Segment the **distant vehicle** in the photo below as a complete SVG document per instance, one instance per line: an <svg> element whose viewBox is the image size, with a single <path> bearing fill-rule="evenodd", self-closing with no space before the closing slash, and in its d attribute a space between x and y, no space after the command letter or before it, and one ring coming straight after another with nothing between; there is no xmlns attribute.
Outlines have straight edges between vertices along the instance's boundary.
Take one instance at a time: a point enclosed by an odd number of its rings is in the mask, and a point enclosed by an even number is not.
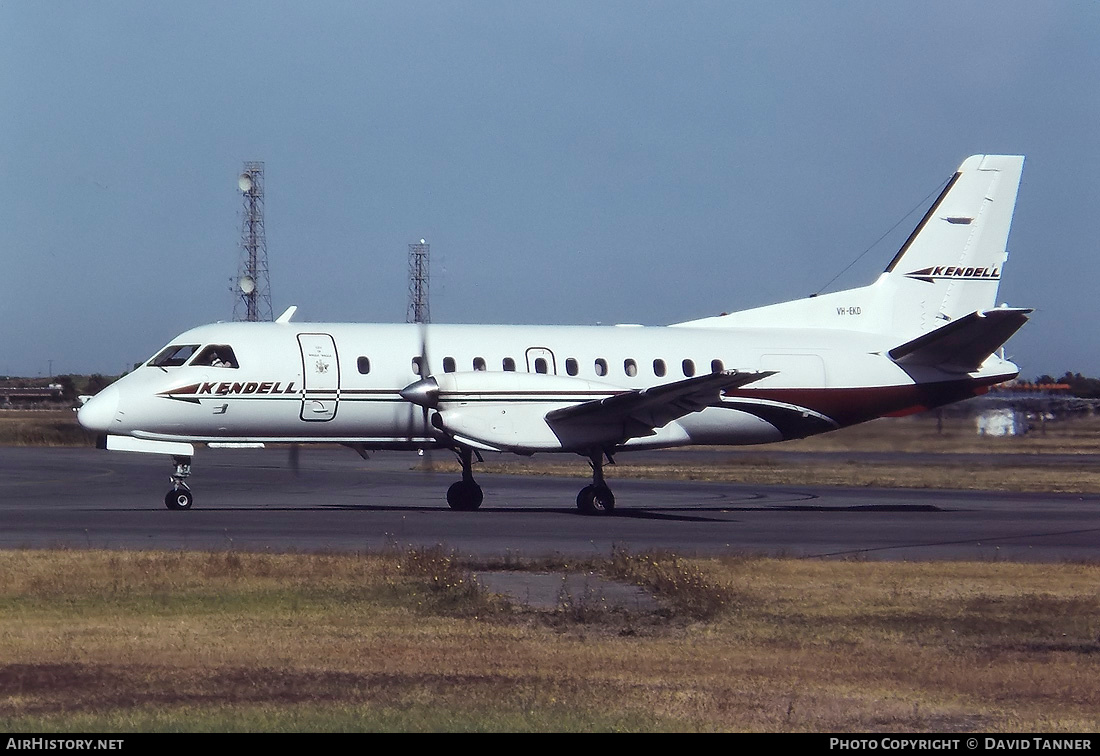
<svg viewBox="0 0 1100 756"><path fill-rule="evenodd" d="M463 477L449 488L446 501L456 510L477 510L484 496L471 471L479 452L569 452L589 459L593 480L578 493L577 506L585 513L611 513L616 501L603 476L604 463L620 452L697 444L728 445L759 444L809 436L888 415L915 412L968 398L1017 375L1018 368L996 352L1024 324L1031 310L995 305L1023 163L1022 156L976 155L966 159L880 277L869 286L661 327L622 327L291 323L293 307L274 322L209 324L182 333L144 365L87 401L78 412L81 424L102 434L103 448L173 455L176 466L165 502L170 509L190 509L193 497L187 483L195 444L341 443L356 450L445 448L457 453Z"/></svg>

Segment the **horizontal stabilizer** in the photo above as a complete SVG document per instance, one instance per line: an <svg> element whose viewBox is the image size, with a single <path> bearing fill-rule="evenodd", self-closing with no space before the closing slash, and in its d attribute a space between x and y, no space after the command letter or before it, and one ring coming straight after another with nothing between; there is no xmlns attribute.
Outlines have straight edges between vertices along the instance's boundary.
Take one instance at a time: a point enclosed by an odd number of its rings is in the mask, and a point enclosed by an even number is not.
<svg viewBox="0 0 1100 756"><path fill-rule="evenodd" d="M605 427L622 429L615 433L617 441L650 435L657 429L678 418L718 402L723 391L737 388L774 374L774 371L754 372L722 371L649 388L626 392L551 411L546 416L546 420L559 435L571 425L585 425L598 424Z"/></svg>
<svg viewBox="0 0 1100 756"><path fill-rule="evenodd" d="M972 313L890 350L889 356L902 367L920 366L936 367L953 372L971 372L976 370L1026 322L1032 309L1002 308Z"/></svg>

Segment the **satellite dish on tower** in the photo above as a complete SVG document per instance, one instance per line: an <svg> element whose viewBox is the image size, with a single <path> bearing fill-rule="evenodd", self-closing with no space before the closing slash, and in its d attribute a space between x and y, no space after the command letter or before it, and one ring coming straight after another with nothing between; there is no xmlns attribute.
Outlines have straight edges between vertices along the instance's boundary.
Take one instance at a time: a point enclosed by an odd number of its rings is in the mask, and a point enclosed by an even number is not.
<svg viewBox="0 0 1100 756"><path fill-rule="evenodd" d="M253 186L254 186L252 178L248 172L240 174L238 181L238 185L241 192L247 193L252 190Z"/></svg>
<svg viewBox="0 0 1100 756"><path fill-rule="evenodd" d="M256 281L250 276L246 275L241 277L238 283L240 290L245 294L250 294L254 292L256 288Z"/></svg>

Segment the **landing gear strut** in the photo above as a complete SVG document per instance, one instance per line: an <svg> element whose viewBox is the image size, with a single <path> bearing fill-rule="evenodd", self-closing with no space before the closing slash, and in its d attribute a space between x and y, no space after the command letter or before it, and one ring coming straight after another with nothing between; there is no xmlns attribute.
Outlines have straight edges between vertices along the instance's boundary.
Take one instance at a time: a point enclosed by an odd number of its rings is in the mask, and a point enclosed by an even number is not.
<svg viewBox="0 0 1100 756"><path fill-rule="evenodd" d="M473 450L463 447L458 450L459 460L462 466L462 480L451 485L447 493L447 502L452 509L460 511L473 511L479 508L483 500L483 491L473 478L471 469L472 463ZM479 453L477 461L482 461Z"/></svg>
<svg viewBox="0 0 1100 756"><path fill-rule="evenodd" d="M605 483L603 473L603 454L598 452L590 455L589 461L593 471L593 483L581 489L577 497L577 506L581 513L589 515L607 515L613 513L615 505L615 498L611 490ZM608 461L614 463L609 454Z"/></svg>
<svg viewBox="0 0 1100 756"><path fill-rule="evenodd" d="M171 510L187 510L191 508L193 499L190 489L184 480L191 475L191 457L181 456L174 456L175 472L170 476L173 487L165 496L165 506Z"/></svg>

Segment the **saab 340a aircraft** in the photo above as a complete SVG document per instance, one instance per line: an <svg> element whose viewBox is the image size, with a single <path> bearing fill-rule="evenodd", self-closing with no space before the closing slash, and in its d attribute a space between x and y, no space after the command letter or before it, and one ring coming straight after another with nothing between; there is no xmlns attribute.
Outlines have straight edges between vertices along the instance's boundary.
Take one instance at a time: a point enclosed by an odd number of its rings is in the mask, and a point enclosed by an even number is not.
<svg viewBox="0 0 1100 756"><path fill-rule="evenodd" d="M293 307L274 322L222 322L185 331L144 365L88 400L79 410L79 422L100 434L102 448L172 455L175 468L165 502L169 509L190 510L193 498L187 483L195 444L232 445L340 443L366 456L367 450L445 448L458 454L463 477L446 492L449 506L458 510L476 510L484 498L470 466L485 451L530 455L537 452L575 453L590 460L593 481L579 492L576 505L586 514L611 513L616 503L602 470L617 452L689 445L746 445L801 438L885 416L912 413L977 395L1019 373L1000 348L1024 324L1031 310L995 305L1023 163L1022 156L976 155L966 159L880 277L872 285L663 327L621 327L291 323Z"/></svg>

